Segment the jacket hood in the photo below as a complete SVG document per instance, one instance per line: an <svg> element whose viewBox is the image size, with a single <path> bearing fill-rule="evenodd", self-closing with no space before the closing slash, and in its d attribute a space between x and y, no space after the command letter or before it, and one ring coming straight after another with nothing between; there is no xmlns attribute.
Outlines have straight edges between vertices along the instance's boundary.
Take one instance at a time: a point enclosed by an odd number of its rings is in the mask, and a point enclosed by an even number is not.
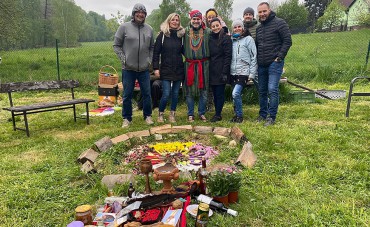
<svg viewBox="0 0 370 227"><path fill-rule="evenodd" d="M253 17L252 21L242 21L244 22L244 26L245 28L249 28L252 27L258 23L258 21L254 18Z"/></svg>
<svg viewBox="0 0 370 227"><path fill-rule="evenodd" d="M132 10L132 14L131 17L132 15L132 20L134 20L134 14L139 11L143 11L145 14L146 17L147 15L146 7L142 4L140 3L136 3L138 4L135 4Z"/></svg>
<svg viewBox="0 0 370 227"><path fill-rule="evenodd" d="M185 29L181 26L180 26L177 31L177 37L181 38L182 37L185 35ZM167 33L166 30L166 26L162 24L160 27L160 31L167 36L170 36L170 34L165 34ZM172 30L171 28L170 31Z"/></svg>

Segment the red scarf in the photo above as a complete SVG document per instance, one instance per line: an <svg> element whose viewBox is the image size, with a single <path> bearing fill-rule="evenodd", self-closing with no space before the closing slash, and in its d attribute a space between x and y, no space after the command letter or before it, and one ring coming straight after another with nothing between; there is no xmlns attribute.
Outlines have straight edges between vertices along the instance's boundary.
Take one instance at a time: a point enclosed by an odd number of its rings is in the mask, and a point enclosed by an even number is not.
<svg viewBox="0 0 370 227"><path fill-rule="evenodd" d="M186 62L190 63L188 70L187 85L188 86L192 86L194 82L194 76L195 68L195 64L198 64L198 78L199 82L198 84L198 88L203 89L204 87L203 79L203 75L202 62L209 60L207 59L209 58L206 58L197 60L186 59Z"/></svg>

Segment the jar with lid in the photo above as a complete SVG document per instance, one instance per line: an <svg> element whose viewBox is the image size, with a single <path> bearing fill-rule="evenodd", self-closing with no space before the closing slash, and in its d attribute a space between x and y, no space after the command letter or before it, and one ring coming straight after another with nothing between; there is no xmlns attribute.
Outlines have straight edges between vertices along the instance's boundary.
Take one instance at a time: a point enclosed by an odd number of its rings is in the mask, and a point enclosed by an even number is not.
<svg viewBox="0 0 370 227"><path fill-rule="evenodd" d="M75 218L76 221L81 221L86 225L92 224L93 219L92 214L92 206L88 205L80 205L82 206L78 206L75 210L76 213Z"/></svg>

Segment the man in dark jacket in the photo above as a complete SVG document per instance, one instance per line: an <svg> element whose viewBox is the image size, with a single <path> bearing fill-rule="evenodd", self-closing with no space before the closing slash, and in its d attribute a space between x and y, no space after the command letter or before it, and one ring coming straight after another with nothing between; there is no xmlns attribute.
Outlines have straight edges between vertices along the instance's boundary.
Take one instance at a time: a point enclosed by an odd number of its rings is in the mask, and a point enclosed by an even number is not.
<svg viewBox="0 0 370 227"><path fill-rule="evenodd" d="M147 14L145 6L139 3L133 7L132 14L132 20L121 25L118 29L115 35L113 47L122 65L123 100L123 106L122 110L123 122L122 127L128 127L132 121L132 100L135 81L138 80L143 97L143 112L144 118L147 124L153 124L152 117L150 82L149 67L152 59L154 44L153 30L151 26L145 23L145 19Z"/></svg>
<svg viewBox="0 0 370 227"><path fill-rule="evenodd" d="M283 19L276 17L275 12L271 11L269 4L266 2L262 2L257 7L260 24L257 28L256 33L257 58L258 68L258 76L259 98L260 108L258 120L260 122L266 120L264 126L274 125L278 109L279 101L279 83L283 70L285 55L286 57L288 51L292 44L291 34L288 25Z"/></svg>

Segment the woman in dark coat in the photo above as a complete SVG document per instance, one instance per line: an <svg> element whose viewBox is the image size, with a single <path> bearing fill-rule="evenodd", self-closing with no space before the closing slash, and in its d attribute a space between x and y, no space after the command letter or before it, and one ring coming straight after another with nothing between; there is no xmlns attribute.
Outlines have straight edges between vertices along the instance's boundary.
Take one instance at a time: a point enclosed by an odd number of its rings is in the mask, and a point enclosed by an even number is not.
<svg viewBox="0 0 370 227"><path fill-rule="evenodd" d="M153 67L155 76L160 77L162 84L162 96L159 105L159 111L158 122L164 122L164 111L171 93L172 91L171 106L169 120L172 123L176 122L175 117L175 113L178 101L178 96L181 83L184 79L184 65L182 55L182 47L183 43L182 38L185 33L185 29L181 26L179 13L171 13L161 25L161 31L157 37L153 54Z"/></svg>
<svg viewBox="0 0 370 227"><path fill-rule="evenodd" d="M221 113L224 105L225 99L225 87L229 77L230 73L230 68L232 56L232 44L231 39L229 35L225 34L220 21L218 18L213 18L210 24L210 27L212 31L209 42L210 56L210 72L209 76L210 84L212 88L215 107L215 115L212 117L211 122L214 122L222 120Z"/></svg>

